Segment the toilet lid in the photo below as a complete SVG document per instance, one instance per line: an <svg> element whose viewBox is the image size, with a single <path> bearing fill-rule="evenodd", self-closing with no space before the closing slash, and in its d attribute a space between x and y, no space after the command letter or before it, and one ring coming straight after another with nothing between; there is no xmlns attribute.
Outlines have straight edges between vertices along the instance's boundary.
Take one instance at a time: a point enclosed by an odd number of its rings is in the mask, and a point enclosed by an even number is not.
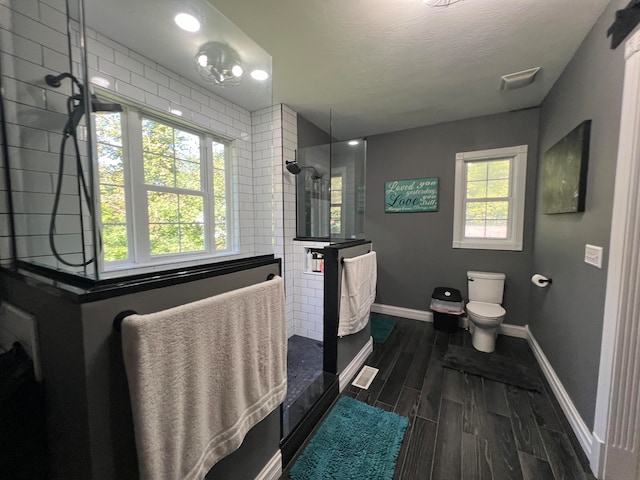
<svg viewBox="0 0 640 480"><path fill-rule="evenodd" d="M499 317L505 315L506 311L503 307L497 304L478 302L471 302L467 304L467 310L472 313L481 317L494 318Z"/></svg>

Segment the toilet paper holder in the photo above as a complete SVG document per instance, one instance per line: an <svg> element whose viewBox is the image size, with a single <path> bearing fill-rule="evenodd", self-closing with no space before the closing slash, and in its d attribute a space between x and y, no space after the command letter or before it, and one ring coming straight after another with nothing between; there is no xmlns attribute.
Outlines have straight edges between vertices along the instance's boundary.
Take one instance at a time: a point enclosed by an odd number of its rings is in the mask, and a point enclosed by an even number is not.
<svg viewBox="0 0 640 480"><path fill-rule="evenodd" d="M546 277L540 274L534 274L531 279L531 282L536 286L544 288L552 284L553 283L551 278Z"/></svg>

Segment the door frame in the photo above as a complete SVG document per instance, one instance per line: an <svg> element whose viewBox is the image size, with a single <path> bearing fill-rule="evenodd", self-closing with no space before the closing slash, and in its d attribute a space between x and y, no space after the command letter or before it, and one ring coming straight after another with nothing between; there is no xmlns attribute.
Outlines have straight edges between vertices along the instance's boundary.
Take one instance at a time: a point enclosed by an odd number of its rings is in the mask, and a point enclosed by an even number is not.
<svg viewBox="0 0 640 480"><path fill-rule="evenodd" d="M591 461L592 468L599 479L637 480L640 459L640 383L636 377L640 364L640 207L640 115L640 30L625 42L625 68L621 118L612 216L609 260L607 274L602 341L593 436L600 448L594 449Z"/></svg>

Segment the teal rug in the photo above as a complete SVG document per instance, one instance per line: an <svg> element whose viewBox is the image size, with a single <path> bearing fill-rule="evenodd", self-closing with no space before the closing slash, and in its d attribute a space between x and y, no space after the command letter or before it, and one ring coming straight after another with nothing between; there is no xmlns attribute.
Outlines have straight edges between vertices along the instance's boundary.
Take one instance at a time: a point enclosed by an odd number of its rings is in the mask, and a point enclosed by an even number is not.
<svg viewBox="0 0 640 480"><path fill-rule="evenodd" d="M396 320L392 317L376 313L371 313L371 334L375 343L382 344L388 339L396 324Z"/></svg>
<svg viewBox="0 0 640 480"><path fill-rule="evenodd" d="M369 405L349 397L342 397L334 406L291 469L289 477L293 480L325 480L329 479L348 480L389 480L393 478L397 458L408 422L407 418Z"/></svg>

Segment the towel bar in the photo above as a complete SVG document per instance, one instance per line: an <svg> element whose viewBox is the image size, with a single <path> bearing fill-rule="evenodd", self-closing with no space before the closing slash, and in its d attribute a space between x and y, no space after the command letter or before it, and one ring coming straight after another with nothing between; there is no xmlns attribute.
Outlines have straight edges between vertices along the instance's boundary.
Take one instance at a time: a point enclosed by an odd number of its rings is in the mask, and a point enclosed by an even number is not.
<svg viewBox="0 0 640 480"><path fill-rule="evenodd" d="M340 262L343 266L344 264L344 262L345 258L343 257L341 257ZM370 249L367 253L367 254L370 253L371 253L371 251ZM351 257L354 258L356 257Z"/></svg>
<svg viewBox="0 0 640 480"><path fill-rule="evenodd" d="M130 315L137 314L137 312L132 310L126 310L121 312L116 315L113 321L113 328L116 332L120 332L122 323L126 317Z"/></svg>
<svg viewBox="0 0 640 480"><path fill-rule="evenodd" d="M126 317L130 315L137 314L137 312L133 310L126 310L121 312L116 315L113 321L113 328L116 332L120 332L122 323ZM271 280L277 275L271 273L267 275L266 281Z"/></svg>

